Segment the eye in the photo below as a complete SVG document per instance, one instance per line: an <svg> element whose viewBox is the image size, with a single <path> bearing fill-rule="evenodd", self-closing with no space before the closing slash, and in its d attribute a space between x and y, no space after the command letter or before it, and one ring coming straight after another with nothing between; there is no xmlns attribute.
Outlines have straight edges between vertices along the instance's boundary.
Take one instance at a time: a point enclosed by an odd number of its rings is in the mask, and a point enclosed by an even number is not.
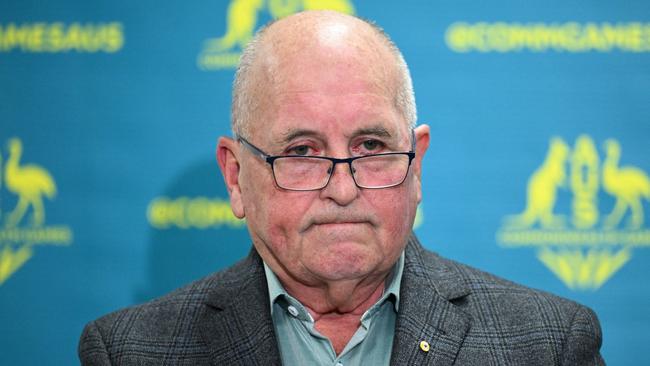
<svg viewBox="0 0 650 366"><path fill-rule="evenodd" d="M373 152L381 149L385 145L380 141L372 139L370 139L362 142L362 146L365 150Z"/></svg>
<svg viewBox="0 0 650 366"><path fill-rule="evenodd" d="M304 145L301 145L290 148L288 151L290 155L308 155L308 152L309 154L311 148L308 146Z"/></svg>

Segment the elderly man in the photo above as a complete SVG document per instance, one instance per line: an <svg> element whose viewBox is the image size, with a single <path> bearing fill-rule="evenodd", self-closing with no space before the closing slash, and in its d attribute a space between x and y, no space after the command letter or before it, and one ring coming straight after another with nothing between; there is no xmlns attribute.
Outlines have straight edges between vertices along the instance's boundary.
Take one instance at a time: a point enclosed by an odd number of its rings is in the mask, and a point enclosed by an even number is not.
<svg viewBox="0 0 650 366"><path fill-rule="evenodd" d="M602 365L600 354L601 332L595 313L581 305L545 293L534 291L445 259L423 249L410 232L421 194L421 163L429 142L429 128L425 125L414 128L416 116L410 74L399 51L381 30L357 18L332 12L305 12L282 19L261 30L244 52L235 80L232 118L234 138L221 138L216 152L236 217L246 218L254 248L248 258L227 269L146 304L113 313L88 324L82 336L79 352L83 365L387 365Z"/></svg>

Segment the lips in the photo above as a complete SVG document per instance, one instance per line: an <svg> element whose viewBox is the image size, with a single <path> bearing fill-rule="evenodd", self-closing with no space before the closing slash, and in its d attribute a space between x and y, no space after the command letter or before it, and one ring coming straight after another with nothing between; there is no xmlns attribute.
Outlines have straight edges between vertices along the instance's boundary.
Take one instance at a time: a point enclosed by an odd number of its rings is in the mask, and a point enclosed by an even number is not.
<svg viewBox="0 0 650 366"><path fill-rule="evenodd" d="M304 225L301 226L303 232L316 228L327 229L352 229L359 230L361 225L368 225L373 227L377 226L378 219L370 212L366 212L362 209L355 208L337 209L330 210L326 208L320 211L314 210L314 214L307 214L305 217Z"/></svg>
<svg viewBox="0 0 650 366"><path fill-rule="evenodd" d="M313 219L307 227L307 229L311 228L332 229L358 229L360 225L372 225L372 221L367 218L360 218L347 218L325 219L322 218L318 219Z"/></svg>
<svg viewBox="0 0 650 366"><path fill-rule="evenodd" d="M350 212L351 210L347 212L322 212L313 216L308 219L303 227L303 231L305 231L315 227L328 228L328 227L335 228L353 228L364 224L372 226L375 226L375 220L372 215L356 212Z"/></svg>
<svg viewBox="0 0 650 366"><path fill-rule="evenodd" d="M353 225L366 224L369 222L365 221L350 222L342 221L339 221L335 222L329 222L315 223L312 225L321 226L342 226Z"/></svg>
<svg viewBox="0 0 650 366"><path fill-rule="evenodd" d="M317 243L326 244L332 244L339 243L339 244L363 241L372 229L368 222L343 222L339 221L336 222L313 224L307 232L312 240Z"/></svg>
<svg viewBox="0 0 650 366"><path fill-rule="evenodd" d="M370 218L364 217L336 217L330 218L318 217L316 218L312 218L311 223L313 225L323 225L346 224L356 224L369 223L371 222Z"/></svg>

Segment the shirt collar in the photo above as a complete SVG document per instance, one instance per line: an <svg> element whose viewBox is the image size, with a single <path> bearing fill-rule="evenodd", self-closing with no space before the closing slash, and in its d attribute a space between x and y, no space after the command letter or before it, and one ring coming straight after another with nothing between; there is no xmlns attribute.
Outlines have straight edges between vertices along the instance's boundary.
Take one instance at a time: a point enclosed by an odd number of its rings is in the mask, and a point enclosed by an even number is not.
<svg viewBox="0 0 650 366"><path fill-rule="evenodd" d="M404 250L402 252L397 262L396 262L387 278L387 284L381 297L372 308L374 308L388 299L392 297L394 300L394 306L396 313L399 309L399 298L405 258ZM266 276L270 303L270 310L273 315L273 305L281 298L285 298L294 299L286 291L275 274L264 261L264 268Z"/></svg>

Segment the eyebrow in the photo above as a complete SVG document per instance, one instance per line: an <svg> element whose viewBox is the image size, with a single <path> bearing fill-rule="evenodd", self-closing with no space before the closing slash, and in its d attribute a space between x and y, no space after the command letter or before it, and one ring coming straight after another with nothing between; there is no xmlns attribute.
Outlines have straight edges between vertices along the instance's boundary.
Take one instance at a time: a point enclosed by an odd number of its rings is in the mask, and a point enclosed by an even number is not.
<svg viewBox="0 0 650 366"><path fill-rule="evenodd" d="M278 140L279 143L288 143L297 138L302 137L322 137L322 133L309 129L292 129L283 134ZM354 131L350 136L371 135L386 138L390 138L394 136L383 126L377 125L368 127L360 128Z"/></svg>
<svg viewBox="0 0 650 366"><path fill-rule="evenodd" d="M278 140L279 143L284 144L288 143L295 139L299 137L307 137L305 136L318 137L322 135L320 133L313 130L307 129L292 129L282 134L282 135Z"/></svg>
<svg viewBox="0 0 650 366"><path fill-rule="evenodd" d="M361 128L357 130L352 134L353 136L366 135L372 135L385 138L390 138L393 136L392 135L387 129L382 126L376 125L378 126L373 126L365 128Z"/></svg>

